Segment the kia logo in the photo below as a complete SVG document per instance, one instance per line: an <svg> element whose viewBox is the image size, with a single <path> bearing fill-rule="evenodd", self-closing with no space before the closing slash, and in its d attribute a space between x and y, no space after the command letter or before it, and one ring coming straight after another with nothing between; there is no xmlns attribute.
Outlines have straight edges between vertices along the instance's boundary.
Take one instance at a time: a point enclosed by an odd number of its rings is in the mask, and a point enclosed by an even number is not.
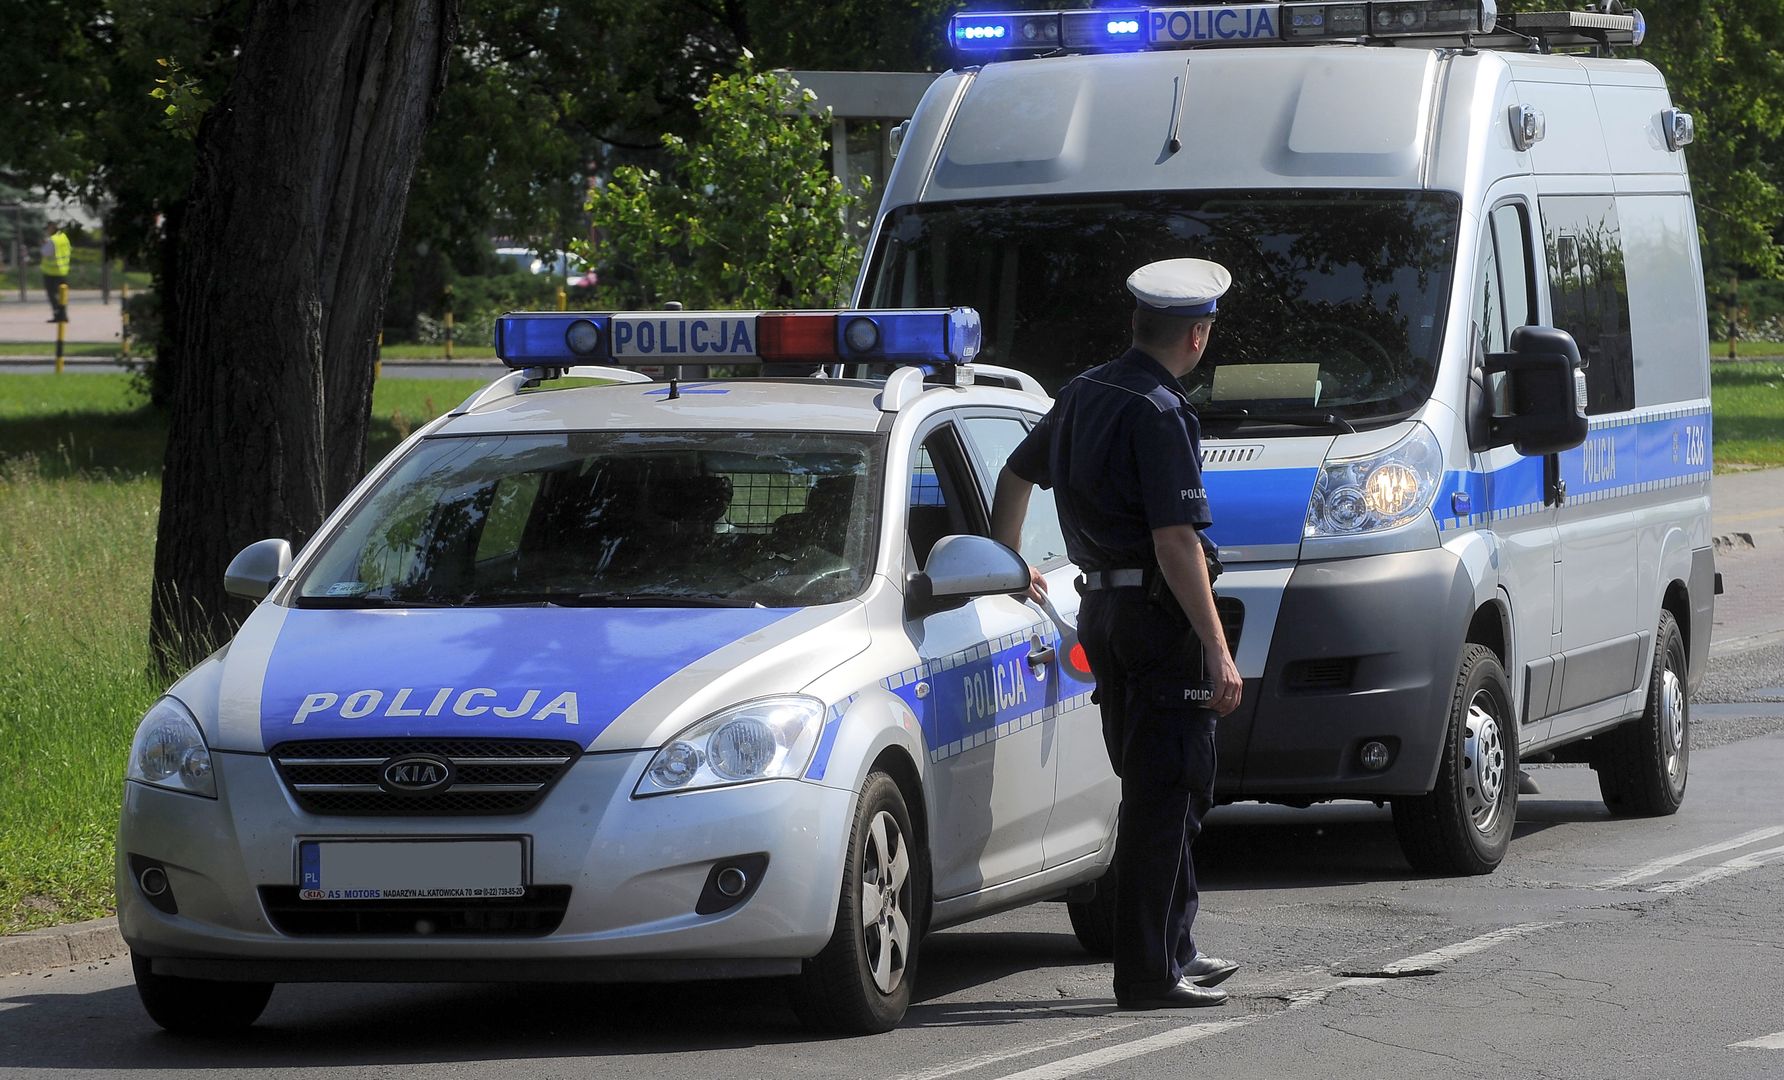
<svg viewBox="0 0 1784 1080"><path fill-rule="evenodd" d="M437 756L416 754L393 758L385 762L380 772L380 784L388 791L401 794L430 794L446 788L453 780L453 769L449 760Z"/></svg>

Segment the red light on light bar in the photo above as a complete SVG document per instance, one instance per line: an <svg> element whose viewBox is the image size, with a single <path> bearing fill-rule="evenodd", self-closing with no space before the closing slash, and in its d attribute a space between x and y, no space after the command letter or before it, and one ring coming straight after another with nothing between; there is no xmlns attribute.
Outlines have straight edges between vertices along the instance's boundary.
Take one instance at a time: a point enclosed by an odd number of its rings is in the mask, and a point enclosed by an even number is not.
<svg viewBox="0 0 1784 1080"><path fill-rule="evenodd" d="M834 313L794 314L775 314L763 313L757 317L757 355L764 360L809 361L832 361L838 359L837 342L837 318Z"/></svg>

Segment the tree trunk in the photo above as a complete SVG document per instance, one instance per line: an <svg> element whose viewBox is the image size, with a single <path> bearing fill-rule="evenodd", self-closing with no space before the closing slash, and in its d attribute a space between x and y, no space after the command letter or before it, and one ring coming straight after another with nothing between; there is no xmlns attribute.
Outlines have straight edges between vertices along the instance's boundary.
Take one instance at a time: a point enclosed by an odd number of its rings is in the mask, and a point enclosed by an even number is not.
<svg viewBox="0 0 1784 1080"><path fill-rule="evenodd" d="M202 122L172 290L176 320L167 328L175 380L158 535L150 633L151 655L166 674L181 669L227 637L246 606L222 593L221 573L238 549L260 538L284 537L301 546L361 474L368 421L375 337L414 166L441 90L458 21L458 0L261 0L253 8L231 87Z"/></svg>

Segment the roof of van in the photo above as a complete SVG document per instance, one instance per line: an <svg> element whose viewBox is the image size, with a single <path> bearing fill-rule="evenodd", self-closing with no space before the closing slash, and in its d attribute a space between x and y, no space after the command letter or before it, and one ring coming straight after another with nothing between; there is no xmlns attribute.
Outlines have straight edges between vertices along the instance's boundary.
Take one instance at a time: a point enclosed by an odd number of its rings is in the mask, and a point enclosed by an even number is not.
<svg viewBox="0 0 1784 1080"><path fill-rule="evenodd" d="M1102 192L1275 187L1454 188L1457 177L1432 175L1441 140L1461 137L1512 154L1502 99L1514 81L1643 87L1664 96L1664 83L1651 65L1641 61L1344 45L1059 56L994 63L938 80L900 154L930 155L927 167L895 177L885 204ZM1650 171L1680 171L1676 159ZM1173 133L1180 135L1182 150L1169 149ZM942 115L924 116L932 100ZM1526 163L1520 171L1551 171Z"/></svg>

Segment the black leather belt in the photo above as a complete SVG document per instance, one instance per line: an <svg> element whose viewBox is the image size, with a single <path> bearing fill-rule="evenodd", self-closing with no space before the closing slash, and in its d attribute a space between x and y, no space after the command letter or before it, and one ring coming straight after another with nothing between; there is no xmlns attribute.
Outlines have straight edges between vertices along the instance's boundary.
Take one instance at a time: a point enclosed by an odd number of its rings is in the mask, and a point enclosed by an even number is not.
<svg viewBox="0 0 1784 1080"><path fill-rule="evenodd" d="M1144 569L1117 569L1104 571L1091 571L1084 574L1082 580L1083 591L1096 591L1108 589L1128 587L1145 587L1148 583L1148 571Z"/></svg>

